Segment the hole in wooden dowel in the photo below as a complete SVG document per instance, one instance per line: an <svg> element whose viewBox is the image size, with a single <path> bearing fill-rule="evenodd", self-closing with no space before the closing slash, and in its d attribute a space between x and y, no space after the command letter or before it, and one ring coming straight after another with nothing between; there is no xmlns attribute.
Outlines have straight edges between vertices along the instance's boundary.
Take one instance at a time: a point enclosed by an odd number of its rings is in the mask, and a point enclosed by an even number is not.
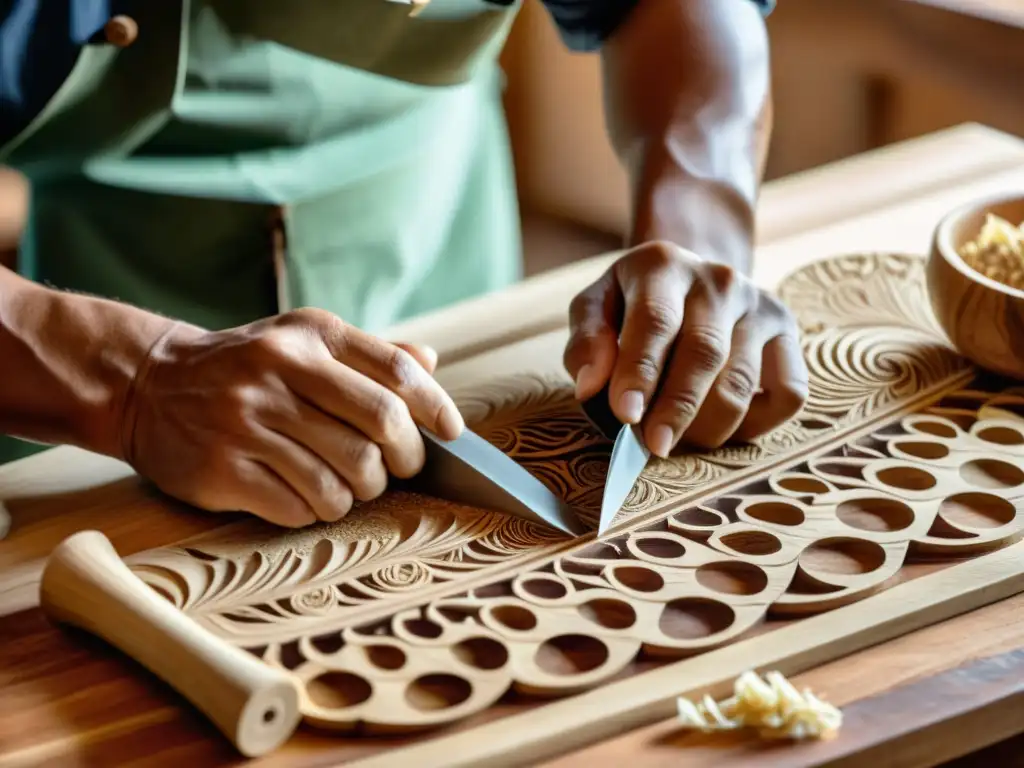
<svg viewBox="0 0 1024 768"><path fill-rule="evenodd" d="M473 637L460 642L453 649L453 653L462 663L479 669L490 670L499 669L507 663L509 657L507 648L499 642L491 638L481 637Z"/></svg>
<svg viewBox="0 0 1024 768"><path fill-rule="evenodd" d="M718 601L700 598L680 598L665 605L659 620L659 628L665 636L679 640L691 640L704 638L716 634L729 628L735 620L735 613L731 607Z"/></svg>
<svg viewBox="0 0 1024 768"><path fill-rule="evenodd" d="M577 675L587 673L599 668L607 661L609 654L607 647L596 637L574 634L553 637L543 643L536 652L535 661L538 668L552 675Z"/></svg>
<svg viewBox="0 0 1024 768"><path fill-rule="evenodd" d="M927 441L899 441L892 444L895 448L910 456L926 460L939 460L948 456L950 452L948 447L942 443Z"/></svg>
<svg viewBox="0 0 1024 768"><path fill-rule="evenodd" d="M841 575L856 575L870 573L881 567L885 561L885 551L879 544L861 539L836 537L820 540L803 551L799 559L799 565L809 571Z"/></svg>
<svg viewBox="0 0 1024 768"><path fill-rule="evenodd" d="M914 429L935 436L950 439L957 437L957 431L952 425L939 421L927 419L919 419L911 422Z"/></svg>
<svg viewBox="0 0 1024 768"><path fill-rule="evenodd" d="M740 531L723 536L720 540L721 544L739 554L754 556L761 556L770 555L780 551L782 547L780 540L772 534L762 531Z"/></svg>
<svg viewBox="0 0 1024 768"><path fill-rule="evenodd" d="M981 429L977 433L978 438L990 443L1006 446L1014 446L1024 443L1024 436L1017 430L1009 427L1001 426L993 426Z"/></svg>
<svg viewBox="0 0 1024 768"><path fill-rule="evenodd" d="M469 699L472 693L472 687L470 683L462 678L449 674L439 673L424 675L411 682L405 692L406 701L413 707L421 711L435 711L455 707Z"/></svg>
<svg viewBox="0 0 1024 768"><path fill-rule="evenodd" d="M567 590L564 584L557 580L542 578L525 579L521 584L521 588L530 595L545 600L556 600L563 597L567 594Z"/></svg>
<svg viewBox="0 0 1024 768"><path fill-rule="evenodd" d="M276 710L272 708L268 708L268 709L264 711L262 718L263 724L269 724L273 723L276 719L278 714Z"/></svg>
<svg viewBox="0 0 1024 768"><path fill-rule="evenodd" d="M745 511L751 517L764 523L786 526L798 526L804 522L805 516L801 508L782 502L761 502L748 506Z"/></svg>
<svg viewBox="0 0 1024 768"><path fill-rule="evenodd" d="M625 588L638 592L651 593L659 591L664 585L664 579L659 573L647 568L635 566L622 566L614 569L614 576Z"/></svg>
<svg viewBox="0 0 1024 768"><path fill-rule="evenodd" d="M633 607L624 601L608 598L602 598L593 600L579 607L579 612L583 617L605 628L619 630L628 628L634 625L636 621L636 613Z"/></svg>
<svg viewBox="0 0 1024 768"><path fill-rule="evenodd" d="M673 519L681 525L699 527L711 527L719 525L723 522L722 516L712 511L695 507L673 514Z"/></svg>
<svg viewBox="0 0 1024 768"><path fill-rule="evenodd" d="M880 470L877 474L878 480L888 486L905 490L918 491L928 490L936 485L936 479L928 472L919 468L903 466L895 466Z"/></svg>
<svg viewBox="0 0 1024 768"><path fill-rule="evenodd" d="M914 511L905 504L894 499L880 498L860 498L843 502L836 507L836 515L840 521L851 527L866 531L887 532L903 530L911 526L915 519Z"/></svg>
<svg viewBox="0 0 1024 768"><path fill-rule="evenodd" d="M369 663L378 668L391 671L400 669L404 666L407 660L405 652L399 648L388 645L372 645L363 647L363 651L366 658Z"/></svg>
<svg viewBox="0 0 1024 768"><path fill-rule="evenodd" d="M753 595L761 592L768 586L768 577L764 570L755 565L738 561L721 561L700 566L696 572L696 578L699 584L714 591L725 594L738 595Z"/></svg>
<svg viewBox="0 0 1024 768"><path fill-rule="evenodd" d="M995 489L1003 489L1015 487L1024 482L1024 471L1014 465L1004 461L992 459L980 459L964 463L960 468L960 476L966 482L977 487Z"/></svg>
<svg viewBox="0 0 1024 768"><path fill-rule="evenodd" d="M815 494L821 494L829 492L829 486L817 478L796 476L788 476L778 480L778 485L785 490L792 492L806 495Z"/></svg>
<svg viewBox="0 0 1024 768"><path fill-rule="evenodd" d="M537 619L535 615L527 609L520 606L509 604L494 607L491 611L491 614L495 620L510 629L521 631L527 631L536 627L537 623Z"/></svg>
<svg viewBox="0 0 1024 768"><path fill-rule="evenodd" d="M327 709L342 709L356 706L368 700L372 694L372 688L369 682L357 675L346 672L331 671L323 674L307 682L306 687L307 695L314 704Z"/></svg>
<svg viewBox="0 0 1024 768"><path fill-rule="evenodd" d="M992 494L977 492L971 492L952 496L942 501L939 511L939 515L954 526L963 526L968 528L981 529L997 528L1012 523L1016 516L1016 510L1013 504L1007 500Z"/></svg>
<svg viewBox="0 0 1024 768"><path fill-rule="evenodd" d="M635 546L642 552L652 558L670 560L683 557L686 553L684 545L676 539L659 536L646 536L640 535L635 538Z"/></svg>

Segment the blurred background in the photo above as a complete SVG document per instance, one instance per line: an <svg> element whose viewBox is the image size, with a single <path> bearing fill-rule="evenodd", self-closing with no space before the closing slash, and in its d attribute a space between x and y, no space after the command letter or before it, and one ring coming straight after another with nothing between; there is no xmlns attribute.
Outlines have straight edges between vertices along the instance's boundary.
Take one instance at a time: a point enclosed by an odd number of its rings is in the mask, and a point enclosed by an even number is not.
<svg viewBox="0 0 1024 768"><path fill-rule="evenodd" d="M773 56L774 134L765 179L776 178L964 122L977 122L1024 137L1024 0L781 0L767 21ZM531 274L577 258L620 248L628 217L625 176L604 135L599 57L567 52L539 0L526 0L502 58L508 80L506 107L514 148L523 218L526 269Z"/></svg>

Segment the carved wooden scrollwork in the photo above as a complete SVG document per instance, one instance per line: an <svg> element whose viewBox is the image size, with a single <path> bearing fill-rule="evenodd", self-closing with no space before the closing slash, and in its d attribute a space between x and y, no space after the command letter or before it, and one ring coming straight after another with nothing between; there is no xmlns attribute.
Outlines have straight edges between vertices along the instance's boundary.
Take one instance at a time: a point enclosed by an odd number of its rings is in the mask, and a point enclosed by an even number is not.
<svg viewBox="0 0 1024 768"><path fill-rule="evenodd" d="M1005 545L1024 531L1024 391L982 379L946 345L927 309L921 260L912 257L870 253L825 261L793 275L778 291L800 321L811 378L811 400L798 418L752 445L652 462L624 506L615 531L599 542L592 535L573 541L526 522L410 494L391 493L337 523L283 534L255 524L232 536L218 536L132 558L130 564L154 589L219 635L294 673L304 683L306 719L335 729L406 730L445 724L489 707L510 690L533 696L560 696L604 683L643 657L678 658L730 643L772 615L789 616L823 611L885 589L908 559L966 555ZM523 377L458 397L470 425L575 505L585 519L596 520L610 445L591 429L562 380Z"/></svg>

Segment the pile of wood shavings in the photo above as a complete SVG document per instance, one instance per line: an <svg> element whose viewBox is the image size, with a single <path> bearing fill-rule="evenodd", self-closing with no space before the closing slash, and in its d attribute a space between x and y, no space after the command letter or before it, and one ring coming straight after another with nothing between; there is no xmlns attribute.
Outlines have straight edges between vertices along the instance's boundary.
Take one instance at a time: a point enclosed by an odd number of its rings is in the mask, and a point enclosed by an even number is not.
<svg viewBox="0 0 1024 768"><path fill-rule="evenodd" d="M842 715L839 709L821 700L808 690L800 692L779 672L769 672L762 678L750 670L736 680L732 697L718 704L706 694L698 705L682 697L677 700L679 718L685 727L699 730L706 733L744 728L756 728L762 738L799 740L832 738L842 724Z"/></svg>
<svg viewBox="0 0 1024 768"><path fill-rule="evenodd" d="M965 244L960 250L960 256L969 267L989 278L1015 288L1024 290L1024 221L1019 227L1015 227L1007 220L989 213L977 238Z"/></svg>

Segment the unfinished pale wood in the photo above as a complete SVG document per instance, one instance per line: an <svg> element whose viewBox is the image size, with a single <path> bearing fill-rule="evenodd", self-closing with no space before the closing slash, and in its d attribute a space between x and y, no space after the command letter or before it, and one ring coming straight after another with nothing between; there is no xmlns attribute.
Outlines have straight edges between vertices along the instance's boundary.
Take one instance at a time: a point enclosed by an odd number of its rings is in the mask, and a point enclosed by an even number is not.
<svg viewBox="0 0 1024 768"><path fill-rule="evenodd" d="M1024 222L1024 194L973 202L958 208L946 215L937 227L929 256L927 274L931 305L942 327L959 352L980 366L1001 374L1024 380L1024 290L994 280L970 268L960 256L961 247L978 237L987 214L997 215L1017 226Z"/></svg>
<svg viewBox="0 0 1024 768"><path fill-rule="evenodd" d="M811 379L811 398L800 417L752 445L652 462L627 500L617 522L600 542L590 534L575 542L520 520L409 494L392 493L338 523L287 533L255 526L128 558L136 574L181 610L224 639L293 674L302 685L302 708L307 721L331 729L390 731L425 728L459 720L492 706L511 689L524 696L562 696L606 683L629 669L638 656L675 658L709 651L737 640L770 615L802 615L831 610L883 590L910 558L975 554L1010 544L1024 532L1024 392L972 381L973 369L947 347L927 308L922 258L864 253L822 261L793 275L778 290L800 322ZM455 395L473 428L533 472L595 524L610 446L579 411L564 380L521 376Z"/></svg>
<svg viewBox="0 0 1024 768"><path fill-rule="evenodd" d="M585 746L596 738L606 738L672 715L677 696L727 695L739 671L776 669L787 676L1024 591L1023 542L1013 546L899 585L868 601L859 602L705 654L619 681L593 691L456 734L445 736L349 764L355 768L382 768L395 765L415 765L419 768L458 768L462 766L526 766L544 758Z"/></svg>
<svg viewBox="0 0 1024 768"><path fill-rule="evenodd" d="M53 552L44 571L41 586L41 606L52 619L85 629L113 644L167 682L199 708L248 757L259 756L274 749L291 736L300 719L297 690L290 676L221 641L158 597L127 568L103 534L87 530L68 538Z"/></svg>

